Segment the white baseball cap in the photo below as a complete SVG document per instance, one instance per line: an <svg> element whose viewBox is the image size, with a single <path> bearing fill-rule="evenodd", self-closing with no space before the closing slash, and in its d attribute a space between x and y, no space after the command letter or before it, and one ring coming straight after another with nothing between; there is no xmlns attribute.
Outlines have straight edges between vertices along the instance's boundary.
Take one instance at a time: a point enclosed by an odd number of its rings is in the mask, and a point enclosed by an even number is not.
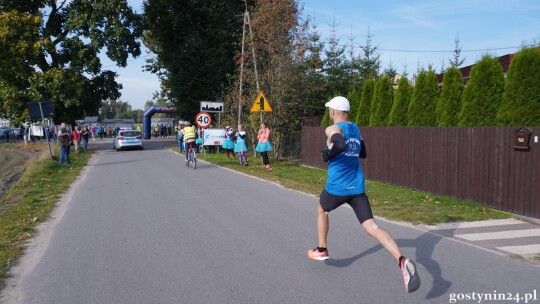
<svg viewBox="0 0 540 304"><path fill-rule="evenodd" d="M347 98L341 96L337 96L333 98L330 101L325 104L325 107L329 107L335 109L335 110L346 111L350 111L350 104Z"/></svg>

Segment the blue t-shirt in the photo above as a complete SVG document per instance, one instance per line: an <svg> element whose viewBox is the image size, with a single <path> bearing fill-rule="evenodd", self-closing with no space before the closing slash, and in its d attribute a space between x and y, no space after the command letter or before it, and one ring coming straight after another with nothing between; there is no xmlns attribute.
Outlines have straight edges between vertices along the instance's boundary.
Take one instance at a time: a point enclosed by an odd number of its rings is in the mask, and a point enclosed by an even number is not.
<svg viewBox="0 0 540 304"><path fill-rule="evenodd" d="M361 165L359 157L361 148L360 135L360 131L356 124L349 122L340 122L335 124L342 130L346 144L346 148L343 152L329 160L328 165L328 177L325 188L328 193L340 196L347 196L365 193L365 177Z"/></svg>

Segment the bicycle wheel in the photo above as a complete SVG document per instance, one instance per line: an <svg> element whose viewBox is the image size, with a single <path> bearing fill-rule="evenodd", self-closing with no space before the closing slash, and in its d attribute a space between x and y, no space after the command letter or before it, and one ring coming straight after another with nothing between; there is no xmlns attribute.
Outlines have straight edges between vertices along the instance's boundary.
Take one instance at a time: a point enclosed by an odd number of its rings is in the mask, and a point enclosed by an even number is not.
<svg viewBox="0 0 540 304"><path fill-rule="evenodd" d="M193 168L196 169L197 165L197 160L195 152L193 152L192 157L193 164Z"/></svg>

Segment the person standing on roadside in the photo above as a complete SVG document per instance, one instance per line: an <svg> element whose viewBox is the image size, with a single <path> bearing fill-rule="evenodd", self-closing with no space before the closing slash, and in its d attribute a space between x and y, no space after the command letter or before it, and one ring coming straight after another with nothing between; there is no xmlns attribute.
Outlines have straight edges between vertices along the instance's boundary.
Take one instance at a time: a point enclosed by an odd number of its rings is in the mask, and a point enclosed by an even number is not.
<svg viewBox="0 0 540 304"><path fill-rule="evenodd" d="M71 165L70 158L69 159L70 141L70 132L68 131L66 123L61 123L60 128L57 133L58 141L60 145L60 156L59 163L63 165L64 161L68 164Z"/></svg>
<svg viewBox="0 0 540 304"><path fill-rule="evenodd" d="M226 152L227 157L228 159L230 158L230 154L232 154L233 158L233 160L236 156L234 150L235 145L234 144L234 130L231 126L226 126L225 131L225 138L222 147Z"/></svg>
<svg viewBox="0 0 540 304"><path fill-rule="evenodd" d="M81 132L81 136L83 144L83 148L85 152L88 148L88 143L90 135L90 132L87 126L84 126L82 131Z"/></svg>
<svg viewBox="0 0 540 304"><path fill-rule="evenodd" d="M265 122L261 123L258 135L258 143L256 147L256 152L259 152L261 155L263 164L263 168L270 169L268 154L269 151L272 151L272 146L270 142L269 141L270 133L270 129L266 126Z"/></svg>
<svg viewBox="0 0 540 304"><path fill-rule="evenodd" d="M308 258L321 261L329 258L327 247L327 239L329 228L329 218L328 213L345 203L349 204L355 213L361 225L367 234L376 239L397 261L402 273L404 285L407 292L416 291L420 285L420 279L413 261L403 256L391 235L384 229L378 226L373 217L368 198L365 193L365 179L359 157L363 156L360 130L356 124L349 121L348 114L350 107L349 101L344 97L338 96L326 103L329 115L334 124L326 128L325 132L327 137L327 148L321 152L321 157L324 162L328 162L328 176L325 188L321 192L318 207L317 227L318 237L318 247L307 251Z"/></svg>
<svg viewBox="0 0 540 304"><path fill-rule="evenodd" d="M80 141L80 135L79 126L75 126L75 128L72 132L73 137L72 135L74 145L75 153L79 153Z"/></svg>
<svg viewBox="0 0 540 304"><path fill-rule="evenodd" d="M236 138L235 146L234 148L234 152L238 153L239 158L239 162L241 166L243 165L248 166L248 161L246 153L247 151L247 147L245 143L245 139L247 135L247 133L246 132L242 130L242 125L238 124L238 131L235 136Z"/></svg>

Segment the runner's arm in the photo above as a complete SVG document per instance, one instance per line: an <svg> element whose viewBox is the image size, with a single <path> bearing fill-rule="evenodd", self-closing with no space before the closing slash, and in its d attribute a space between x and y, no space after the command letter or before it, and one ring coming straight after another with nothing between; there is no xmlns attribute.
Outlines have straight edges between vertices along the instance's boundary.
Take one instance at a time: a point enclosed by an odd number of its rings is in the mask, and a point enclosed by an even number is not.
<svg viewBox="0 0 540 304"><path fill-rule="evenodd" d="M325 132L328 138L327 141L327 149L321 151L321 157L324 162L326 162L330 159L338 155L344 151L346 147L346 143L343 136L341 129L334 125L327 128Z"/></svg>

